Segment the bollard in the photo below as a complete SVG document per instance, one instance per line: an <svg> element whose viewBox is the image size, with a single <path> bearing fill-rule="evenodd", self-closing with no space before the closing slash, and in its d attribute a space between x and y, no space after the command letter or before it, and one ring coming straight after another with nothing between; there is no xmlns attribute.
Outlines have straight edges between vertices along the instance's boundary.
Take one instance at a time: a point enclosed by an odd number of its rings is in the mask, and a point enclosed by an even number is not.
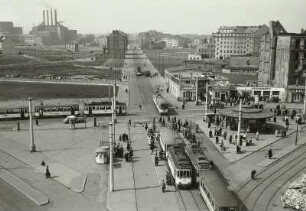
<svg viewBox="0 0 306 211"><path fill-rule="evenodd" d="M94 117L94 127L98 126L97 125L96 117Z"/></svg>
<svg viewBox="0 0 306 211"><path fill-rule="evenodd" d="M21 123L17 122L17 131L21 130L20 129L20 124Z"/></svg>

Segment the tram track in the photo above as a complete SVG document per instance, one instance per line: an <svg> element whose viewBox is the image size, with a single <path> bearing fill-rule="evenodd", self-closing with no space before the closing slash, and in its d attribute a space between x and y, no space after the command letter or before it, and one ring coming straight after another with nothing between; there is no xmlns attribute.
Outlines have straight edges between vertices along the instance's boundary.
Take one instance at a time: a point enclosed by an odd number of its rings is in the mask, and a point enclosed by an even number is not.
<svg viewBox="0 0 306 211"><path fill-rule="evenodd" d="M303 165L301 165L304 161L306 157L304 153L306 149L306 145L304 144L297 148L280 159L272 166L262 171L255 177L259 178L254 180L249 180L242 186L237 190L237 193L240 197L243 202L249 210L262 210L256 207L259 201L268 202L263 210L266 210L270 203L275 193L286 183L298 172L299 173L306 169ZM266 193L268 189L274 187L278 187L274 190L272 195L270 190L268 191L270 195L262 199L262 196ZM291 155L297 155L291 158L290 160ZM289 161L285 160L289 158ZM277 184L276 186L273 184ZM266 199L269 198L269 200Z"/></svg>
<svg viewBox="0 0 306 211"><path fill-rule="evenodd" d="M199 211L203 210L203 207L199 204L194 195L194 191L196 191L199 189L195 189L181 190L178 188L177 189L177 193L182 202L183 206L184 206L184 210L188 211L192 210L196 210Z"/></svg>

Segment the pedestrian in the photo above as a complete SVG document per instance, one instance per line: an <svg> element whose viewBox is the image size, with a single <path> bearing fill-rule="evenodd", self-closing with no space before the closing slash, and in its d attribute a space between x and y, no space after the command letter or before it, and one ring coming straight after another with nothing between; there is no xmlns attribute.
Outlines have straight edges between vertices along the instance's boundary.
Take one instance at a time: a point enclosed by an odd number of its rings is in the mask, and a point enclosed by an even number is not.
<svg viewBox="0 0 306 211"><path fill-rule="evenodd" d="M127 142L127 150L129 151L131 147L130 144L130 142Z"/></svg>
<svg viewBox="0 0 306 211"><path fill-rule="evenodd" d="M268 151L268 155L269 159L271 159L273 155L271 147Z"/></svg>
<svg viewBox="0 0 306 211"><path fill-rule="evenodd" d="M164 194L166 187L166 185L163 179L162 182L162 191Z"/></svg>
<svg viewBox="0 0 306 211"><path fill-rule="evenodd" d="M232 144L232 137L234 136L230 135L229 138L229 143Z"/></svg>
<svg viewBox="0 0 306 211"><path fill-rule="evenodd" d="M273 117L274 123L276 123L276 116Z"/></svg>
<svg viewBox="0 0 306 211"><path fill-rule="evenodd" d="M223 134L225 141L227 137L227 131L225 130Z"/></svg>
<svg viewBox="0 0 306 211"><path fill-rule="evenodd" d="M259 141L259 131L257 131L255 135L257 141Z"/></svg>
<svg viewBox="0 0 306 211"><path fill-rule="evenodd" d="M215 140L216 144L220 143L219 142L219 137L217 136L216 135Z"/></svg>
<svg viewBox="0 0 306 211"><path fill-rule="evenodd" d="M49 170L49 166L47 164L46 169L46 174L45 172L46 178L50 178L51 176L51 174Z"/></svg>
<svg viewBox="0 0 306 211"><path fill-rule="evenodd" d="M142 106L141 105L140 103L139 106L140 110Z"/></svg>
<svg viewBox="0 0 306 211"><path fill-rule="evenodd" d="M153 154L154 146L154 142L151 142L150 146L151 154Z"/></svg>
<svg viewBox="0 0 306 211"><path fill-rule="evenodd" d="M212 132L213 131L209 130L209 137L212 138Z"/></svg>
<svg viewBox="0 0 306 211"><path fill-rule="evenodd" d="M159 159L156 151L155 160L155 166L158 166Z"/></svg>
<svg viewBox="0 0 306 211"><path fill-rule="evenodd" d="M146 122L145 127L146 132L148 130L148 126Z"/></svg>
<svg viewBox="0 0 306 211"><path fill-rule="evenodd" d="M44 159L41 163L41 166L45 166L46 165L44 161Z"/></svg>
<svg viewBox="0 0 306 211"><path fill-rule="evenodd" d="M254 168L251 172L251 178L254 179L255 179L256 170Z"/></svg>
<svg viewBox="0 0 306 211"><path fill-rule="evenodd" d="M119 134L119 140L121 143L122 138L121 134L120 136Z"/></svg>
<svg viewBox="0 0 306 211"><path fill-rule="evenodd" d="M240 152L240 147L237 143L236 148L236 154L239 154Z"/></svg>
<svg viewBox="0 0 306 211"><path fill-rule="evenodd" d="M211 169L215 168L214 167L214 163L211 159L209 162L209 164Z"/></svg>

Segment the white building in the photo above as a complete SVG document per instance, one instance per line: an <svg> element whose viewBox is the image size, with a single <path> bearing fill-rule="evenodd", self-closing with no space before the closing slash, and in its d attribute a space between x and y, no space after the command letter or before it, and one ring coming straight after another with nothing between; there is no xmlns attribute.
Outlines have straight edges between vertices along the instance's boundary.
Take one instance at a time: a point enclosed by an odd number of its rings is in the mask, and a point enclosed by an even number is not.
<svg viewBox="0 0 306 211"><path fill-rule="evenodd" d="M201 55L197 54L188 54L188 60L202 60Z"/></svg>
<svg viewBox="0 0 306 211"><path fill-rule="evenodd" d="M162 42L163 40L166 44L166 48L178 48L179 44L178 40L177 39L163 38L162 37Z"/></svg>
<svg viewBox="0 0 306 211"><path fill-rule="evenodd" d="M227 58L233 55L259 54L260 37L264 34L267 33L269 29L266 25L261 26L221 26L216 33L213 33L213 35L215 46L215 59L222 59Z"/></svg>

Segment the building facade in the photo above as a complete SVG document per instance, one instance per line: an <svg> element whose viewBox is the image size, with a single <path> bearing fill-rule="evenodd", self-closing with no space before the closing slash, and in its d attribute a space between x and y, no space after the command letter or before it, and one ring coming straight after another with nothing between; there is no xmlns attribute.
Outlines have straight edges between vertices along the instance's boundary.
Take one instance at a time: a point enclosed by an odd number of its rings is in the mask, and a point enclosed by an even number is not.
<svg viewBox="0 0 306 211"><path fill-rule="evenodd" d="M259 53L260 37L268 31L268 27L265 25L261 26L221 26L216 33L213 33L213 37L215 45L215 58L220 59L228 58L233 55L251 55L255 54L255 55Z"/></svg>
<svg viewBox="0 0 306 211"><path fill-rule="evenodd" d="M142 33L139 34L140 44L141 49L151 49L152 47L152 38L150 33L146 32Z"/></svg>
<svg viewBox="0 0 306 211"><path fill-rule="evenodd" d="M16 44L21 44L22 42L22 36L23 32L22 27L15 27L13 23L14 22L2 22L1 20L0 25L0 36L4 36L9 37L11 41Z"/></svg>
<svg viewBox="0 0 306 211"><path fill-rule="evenodd" d="M166 48L178 48L179 46L179 41L176 39L166 38L162 38L161 41L164 41L166 44Z"/></svg>
<svg viewBox="0 0 306 211"><path fill-rule="evenodd" d="M212 42L208 43L206 43L202 44L197 47L197 52L202 55L203 55L203 58L214 58L215 56L215 44Z"/></svg>
<svg viewBox="0 0 306 211"><path fill-rule="evenodd" d="M120 58L124 59L125 57L125 52L127 51L128 41L128 36L124 32L117 30L113 30L113 32L107 36L107 41L108 53L110 58L118 59Z"/></svg>
<svg viewBox="0 0 306 211"><path fill-rule="evenodd" d="M4 54L6 55L11 54L15 54L15 49L13 41L11 39L4 36L0 36L0 54Z"/></svg>

